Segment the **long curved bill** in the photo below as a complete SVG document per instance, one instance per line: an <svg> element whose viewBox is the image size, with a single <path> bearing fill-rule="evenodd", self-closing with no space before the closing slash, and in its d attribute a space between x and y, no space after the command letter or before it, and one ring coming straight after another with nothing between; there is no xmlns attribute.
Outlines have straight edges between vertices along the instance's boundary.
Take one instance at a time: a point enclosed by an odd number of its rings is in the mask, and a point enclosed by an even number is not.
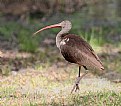
<svg viewBox="0 0 121 106"><path fill-rule="evenodd" d="M47 26L35 32L33 35L35 35L40 32L47 29L54 28L60 28L61 27L61 23L57 24L55 24L53 25Z"/></svg>

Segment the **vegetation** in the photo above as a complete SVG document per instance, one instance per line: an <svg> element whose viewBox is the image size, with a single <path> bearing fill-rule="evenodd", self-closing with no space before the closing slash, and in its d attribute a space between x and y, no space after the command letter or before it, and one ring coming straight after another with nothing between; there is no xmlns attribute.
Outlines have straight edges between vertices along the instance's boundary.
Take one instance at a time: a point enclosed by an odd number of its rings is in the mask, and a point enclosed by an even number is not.
<svg viewBox="0 0 121 106"><path fill-rule="evenodd" d="M33 26L30 24L28 28L24 26L21 25L21 24L11 21L13 22L7 22L7 23L5 22L0 28L0 32L5 39L8 40L12 39L13 42L18 42L19 49L20 51L31 52L35 52L37 49L40 42L41 41L47 37L51 35L47 34L50 33L55 36L58 32L60 30L54 29L47 31L45 31L49 33L42 32L41 35L42 36L36 37L32 37L32 34L37 30L35 30L31 28L29 28ZM110 38L109 40L109 37L113 37L115 40L116 35L114 37L113 34L115 34L119 35L117 34L121 33L120 27L117 28L113 27L109 27L101 26L93 27L88 29L78 26L77 28L76 26L76 22L73 19L72 21L74 26L75 24L75 27L72 28L71 33L75 33L75 34L79 35L84 38L93 46L98 45L96 46L101 46L107 42L107 43L111 43L110 44L115 42L114 40ZM36 26L37 28L35 29L38 29L43 26L43 22L41 26ZM119 41L115 44L119 44L120 47L120 43ZM111 33L112 35L112 36L107 34ZM32 24L36 24L35 25L37 24L32 22ZM46 36L44 36L42 35L46 34ZM15 40L13 39L15 36ZM78 21L79 23L79 20Z"/></svg>
<svg viewBox="0 0 121 106"><path fill-rule="evenodd" d="M36 70L27 69L27 71L23 73L17 73L19 74L13 76L3 77L3 78L0 83L1 84L0 91L0 105L5 106L11 104L11 106L19 105L28 106L41 106L39 105L46 106L50 105L53 106L76 106L80 105L85 106L91 106L96 105L94 106L104 105L108 106L112 105L119 106L121 103L121 87L119 83L115 84L105 79L96 78L96 77L85 78L81 81L80 86L80 91L76 93L70 94L75 77L77 73L77 70L74 70L70 68L66 69L67 68L58 68L58 70L57 71L55 66L51 67L46 66L46 68L40 67L36 68Z"/></svg>
<svg viewBox="0 0 121 106"><path fill-rule="evenodd" d="M0 49L3 53L3 57L0 57L0 106L7 106L11 104L11 106L64 106L121 106L121 74L120 76L121 70L121 41L121 19L117 14L120 9L120 4L119 0L115 0L114 7L111 8L112 1L108 0L104 0L100 1L96 0L70 0L72 2L68 2L69 0L17 0L1 0L0 3ZM80 90L76 93L70 94L71 89L77 75L78 74L76 65L71 65L65 62L55 44L55 38L56 34L61 30L59 29L52 29L39 33L38 36L32 37L33 33L39 29L47 25L55 24L63 20L70 20L72 23L72 29L69 33L74 33L88 41L101 59L104 65L105 69L105 73L95 72L90 72L85 78L81 80L80 85ZM83 73L84 69L81 69L82 73Z"/></svg>

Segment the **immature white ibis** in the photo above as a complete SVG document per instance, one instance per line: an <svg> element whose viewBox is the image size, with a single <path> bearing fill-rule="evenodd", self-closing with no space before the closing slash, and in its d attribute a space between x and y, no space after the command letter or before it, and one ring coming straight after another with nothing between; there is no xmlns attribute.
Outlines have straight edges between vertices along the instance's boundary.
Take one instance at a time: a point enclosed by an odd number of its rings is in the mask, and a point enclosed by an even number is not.
<svg viewBox="0 0 121 106"><path fill-rule="evenodd" d="M74 34L69 34L69 32L72 26L70 21L66 20L64 21L61 22L61 23L48 26L45 27L41 29L34 33L34 35L37 34L37 33L50 28L62 28L60 32L57 34L56 39L56 44L64 58L69 62L78 64L79 66L79 73L75 83L71 92L73 92L75 88L75 91L80 90L79 89L79 83L82 78L87 74L88 70L95 70L93 69L100 70L104 70L104 68L102 64L102 63L99 58L95 53L91 46L82 38ZM80 75L80 71L82 65L86 71L85 72L81 77Z"/></svg>

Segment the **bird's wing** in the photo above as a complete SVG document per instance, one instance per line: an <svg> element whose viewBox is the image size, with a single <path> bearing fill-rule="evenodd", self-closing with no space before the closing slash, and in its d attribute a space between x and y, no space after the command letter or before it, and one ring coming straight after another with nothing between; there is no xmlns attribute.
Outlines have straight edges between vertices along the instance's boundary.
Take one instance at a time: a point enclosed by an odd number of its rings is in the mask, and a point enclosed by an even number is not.
<svg viewBox="0 0 121 106"><path fill-rule="evenodd" d="M88 49L92 55L97 59L97 61L99 61L102 64L101 60L99 58L90 45L89 45L90 44L85 41L84 39L80 38L82 40L82 43L81 43L84 47L83 49L85 50L85 49ZM86 48L84 49L84 48Z"/></svg>
<svg viewBox="0 0 121 106"><path fill-rule="evenodd" d="M66 36L62 39L67 39L69 40L64 42L66 42L66 44L61 46L61 52L64 57L67 61L69 61L73 63L77 63L81 65L90 66L88 65L95 66L99 69L99 68L103 67L101 62L97 55L95 54L93 49L92 48L85 40L77 36L73 35L68 35Z"/></svg>

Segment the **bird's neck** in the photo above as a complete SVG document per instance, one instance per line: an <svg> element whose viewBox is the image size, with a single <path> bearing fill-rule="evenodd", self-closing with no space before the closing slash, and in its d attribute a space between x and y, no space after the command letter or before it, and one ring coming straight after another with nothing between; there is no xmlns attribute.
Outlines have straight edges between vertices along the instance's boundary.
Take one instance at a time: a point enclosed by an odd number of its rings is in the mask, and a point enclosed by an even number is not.
<svg viewBox="0 0 121 106"><path fill-rule="evenodd" d="M67 25L63 28L62 29L57 35L56 38L56 45L60 50L60 42L61 42L63 37L66 36L67 32L68 34L71 28L71 25Z"/></svg>
<svg viewBox="0 0 121 106"><path fill-rule="evenodd" d="M69 32L65 30L62 30L57 34L56 39L56 45L59 49L60 47L60 42L61 42L63 37Z"/></svg>

